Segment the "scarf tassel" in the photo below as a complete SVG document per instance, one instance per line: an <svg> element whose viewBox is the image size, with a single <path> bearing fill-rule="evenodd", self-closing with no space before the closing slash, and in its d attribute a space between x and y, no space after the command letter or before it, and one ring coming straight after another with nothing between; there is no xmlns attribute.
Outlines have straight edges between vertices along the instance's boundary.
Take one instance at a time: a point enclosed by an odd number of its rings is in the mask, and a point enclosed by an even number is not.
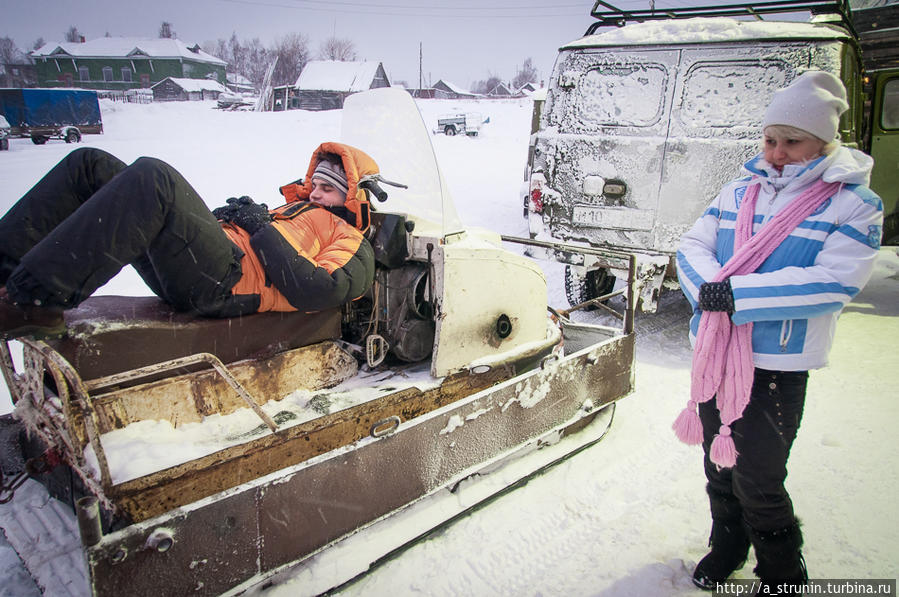
<svg viewBox="0 0 899 597"><path fill-rule="evenodd" d="M684 408L677 418L672 426L679 440L684 443L690 445L699 445L702 441L703 435L702 424L697 411L697 404L694 400L690 400L687 407Z"/></svg>
<svg viewBox="0 0 899 597"><path fill-rule="evenodd" d="M726 425L721 425L719 432L714 438L711 445L709 455L711 461L717 465L724 468L731 468L736 465L737 453L731 433L730 427Z"/></svg>

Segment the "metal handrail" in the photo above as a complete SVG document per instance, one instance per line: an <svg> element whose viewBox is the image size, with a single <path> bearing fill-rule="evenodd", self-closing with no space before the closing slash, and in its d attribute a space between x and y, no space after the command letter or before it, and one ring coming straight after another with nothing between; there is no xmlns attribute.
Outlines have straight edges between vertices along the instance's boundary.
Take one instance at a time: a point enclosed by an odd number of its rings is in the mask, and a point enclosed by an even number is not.
<svg viewBox="0 0 899 597"><path fill-rule="evenodd" d="M626 307L623 315L615 313L623 319L623 333L627 335L633 334L636 308L636 298L635 293L637 262L636 255L620 251L532 239L505 235L501 235L502 241L547 249L557 253L576 253L600 258L606 266L628 271L627 288L591 300L571 308L565 313L597 303L602 300L624 293L626 297Z"/></svg>

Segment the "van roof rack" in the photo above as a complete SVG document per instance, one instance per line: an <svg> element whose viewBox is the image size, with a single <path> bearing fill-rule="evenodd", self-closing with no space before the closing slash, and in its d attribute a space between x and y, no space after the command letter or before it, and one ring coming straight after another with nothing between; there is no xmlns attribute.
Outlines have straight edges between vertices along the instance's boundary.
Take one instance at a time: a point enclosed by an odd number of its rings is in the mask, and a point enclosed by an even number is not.
<svg viewBox="0 0 899 597"><path fill-rule="evenodd" d="M805 12L812 15L831 14L839 16L843 26L857 37L852 21L848 0L773 0L761 2L719 5L715 6L680 6L676 7L627 10L622 10L603 0L596 0L590 13L597 21L588 28L586 35L592 35L601 27L613 26L621 27L630 22L642 22L651 20L682 19L698 17L728 17L751 16L763 21L763 15Z"/></svg>

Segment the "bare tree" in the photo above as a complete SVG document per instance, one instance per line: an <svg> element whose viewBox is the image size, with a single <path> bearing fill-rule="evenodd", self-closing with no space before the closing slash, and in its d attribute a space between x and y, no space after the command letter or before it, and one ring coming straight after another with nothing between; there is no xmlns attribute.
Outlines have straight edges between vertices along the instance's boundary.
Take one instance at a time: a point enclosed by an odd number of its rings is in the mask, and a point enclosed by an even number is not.
<svg viewBox="0 0 899 597"><path fill-rule="evenodd" d="M528 83L535 83L537 80L537 70L533 64L532 58L527 57L512 81L512 85L515 90L519 89L524 85Z"/></svg>
<svg viewBox="0 0 899 597"><path fill-rule="evenodd" d="M498 85L502 83L502 79L498 76L491 73L486 80L477 81L472 87L472 92L479 94L486 94L495 89Z"/></svg>
<svg viewBox="0 0 899 597"><path fill-rule="evenodd" d="M245 42L241 41L234 32L230 39L219 39L214 42L207 41L203 45L204 51L223 60L228 63L227 72L241 74L254 84L257 88L261 87L266 70L271 62L275 52L264 47L258 38Z"/></svg>
<svg viewBox="0 0 899 597"><path fill-rule="evenodd" d="M319 59L325 60L344 61L353 61L357 60L357 55L354 44L350 39L343 38L339 38L332 36L322 42L319 48Z"/></svg>
<svg viewBox="0 0 899 597"><path fill-rule="evenodd" d="M65 40L68 42L81 42L82 36L79 31L77 27L73 25L69 28L65 34Z"/></svg>
<svg viewBox="0 0 899 597"><path fill-rule="evenodd" d="M276 41L272 54L278 57L278 62L272 77L272 85L277 86L281 85L294 84L303 68L309 59L308 40L303 34L291 33Z"/></svg>
<svg viewBox="0 0 899 597"><path fill-rule="evenodd" d="M173 39L177 37L176 31L175 33L170 22L163 21L160 26L158 37L163 38Z"/></svg>
<svg viewBox="0 0 899 597"><path fill-rule="evenodd" d="M34 42L32 45L32 50L36 50L44 46L46 42L45 41L43 37L38 37Z"/></svg>
<svg viewBox="0 0 899 597"><path fill-rule="evenodd" d="M14 64L19 63L22 54L17 47L14 41L9 37L0 38L0 64Z"/></svg>

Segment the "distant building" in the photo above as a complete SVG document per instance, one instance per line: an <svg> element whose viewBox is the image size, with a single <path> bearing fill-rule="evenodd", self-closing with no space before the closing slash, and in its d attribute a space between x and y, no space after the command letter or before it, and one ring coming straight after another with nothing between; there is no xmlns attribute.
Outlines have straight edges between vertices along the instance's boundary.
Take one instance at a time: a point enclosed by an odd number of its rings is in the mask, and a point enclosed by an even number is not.
<svg viewBox="0 0 899 597"><path fill-rule="evenodd" d="M227 93L228 89L220 83L210 80L168 77L151 87L154 101L184 101L217 100L222 93Z"/></svg>
<svg viewBox="0 0 899 597"><path fill-rule="evenodd" d="M477 97L477 95L460 87L450 82L441 79L432 86L435 92L434 97L438 99L471 99Z"/></svg>
<svg viewBox="0 0 899 597"><path fill-rule="evenodd" d="M498 83L494 88L487 92L486 97L499 98L516 97L506 84L502 83Z"/></svg>
<svg viewBox="0 0 899 597"><path fill-rule="evenodd" d="M254 86L251 81L242 75L230 72L226 74L226 87L234 93L255 93L256 91Z"/></svg>
<svg viewBox="0 0 899 597"><path fill-rule="evenodd" d="M226 80L226 62L205 52L197 45L189 46L180 40L167 38L151 39L116 37L104 37L81 43L50 43L30 53L34 61L39 87L79 87L89 89L122 90L136 88L149 88L169 77L191 79L211 80L223 84Z"/></svg>
<svg viewBox="0 0 899 597"><path fill-rule="evenodd" d="M345 98L352 94L371 89L391 86L381 62L372 62L310 61L305 65L294 86L294 93L288 93L286 89L283 105L290 109L321 110L342 109Z"/></svg>
<svg viewBox="0 0 899 597"><path fill-rule="evenodd" d="M35 66L29 63L23 64L16 63L10 64L4 63L0 65L0 87L12 88L33 87L37 87L37 78Z"/></svg>

